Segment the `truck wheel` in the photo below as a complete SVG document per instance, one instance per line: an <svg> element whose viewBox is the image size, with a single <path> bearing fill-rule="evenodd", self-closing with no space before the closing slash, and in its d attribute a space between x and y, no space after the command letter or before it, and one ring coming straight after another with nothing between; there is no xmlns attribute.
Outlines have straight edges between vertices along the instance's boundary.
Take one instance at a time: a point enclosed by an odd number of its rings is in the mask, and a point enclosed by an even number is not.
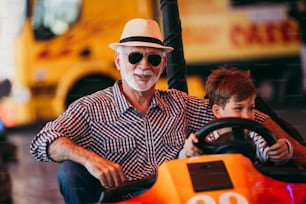
<svg viewBox="0 0 306 204"><path fill-rule="evenodd" d="M79 98L83 96L88 95L108 87L114 84L115 80L111 79L111 78L99 75L90 75L77 81L75 84L68 93L65 103L66 104L66 108L74 101Z"/></svg>

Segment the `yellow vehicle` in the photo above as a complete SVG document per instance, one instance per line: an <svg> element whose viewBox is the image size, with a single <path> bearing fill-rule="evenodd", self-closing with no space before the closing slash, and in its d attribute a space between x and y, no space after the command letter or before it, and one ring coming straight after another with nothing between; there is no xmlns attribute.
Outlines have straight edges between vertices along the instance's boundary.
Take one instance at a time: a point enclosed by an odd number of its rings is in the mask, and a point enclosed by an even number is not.
<svg viewBox="0 0 306 204"><path fill-rule="evenodd" d="M61 0L57 1L47 0L27 0L25 6L26 13L21 29L16 38L14 50L16 66L15 76L12 80L13 88L11 96L2 102L0 117L4 120L7 126L23 125L35 122L39 120L48 120L53 119L61 113L73 101L82 96L104 88L113 84L115 80L119 79L119 73L115 68L113 60L114 52L108 47L109 43L118 41L124 24L130 19L138 17L159 19L159 1L145 0L126 0L112 1L90 0ZM165 78L159 82L158 88L167 88L167 80ZM197 88L203 96L204 90L200 83L201 87Z"/></svg>
<svg viewBox="0 0 306 204"><path fill-rule="evenodd" d="M39 0L27 0L25 5L26 11L25 18L20 32L17 36L15 44L15 50L16 69L15 76L12 80L13 88L12 96L3 102L6 109L2 110L3 117L8 126L26 124L40 120L52 119L59 115L72 101L81 96L111 85L119 76L113 64L114 53L107 45L118 40L123 26L126 21L136 17L153 18L152 2L148 0L111 1L91 0L63 0L59 1Z"/></svg>
<svg viewBox="0 0 306 204"><path fill-rule="evenodd" d="M90 0L24 0L25 6L25 16L15 42L15 73L12 79L12 94L0 104L0 116L7 126L11 126L27 124L42 120L48 120L53 119L63 112L70 103L80 97L111 85L119 78L119 74L115 68L113 61L114 53L108 46L109 43L118 41L123 26L127 20L137 17L152 18L161 22L161 14L159 0L122 0L112 1ZM297 33L299 29L297 23L286 14L286 7L279 5L272 7L260 7L234 8L231 4L232 0L211 0L203 2L203 0L178 0L179 9L182 26L184 53L187 65L187 74L189 94L203 97L205 93L203 81L211 69L221 65L238 64L250 69L254 75L263 76L269 72L269 76L259 79L263 81L269 80L281 72L280 67L270 66L272 61L267 59L283 59L288 56L294 59L299 55L300 40L291 33ZM158 84L158 88L167 89L167 80L164 76ZM278 15L264 18L264 14L274 11ZM249 66L254 62L257 67ZM286 71L287 66L281 69Z"/></svg>

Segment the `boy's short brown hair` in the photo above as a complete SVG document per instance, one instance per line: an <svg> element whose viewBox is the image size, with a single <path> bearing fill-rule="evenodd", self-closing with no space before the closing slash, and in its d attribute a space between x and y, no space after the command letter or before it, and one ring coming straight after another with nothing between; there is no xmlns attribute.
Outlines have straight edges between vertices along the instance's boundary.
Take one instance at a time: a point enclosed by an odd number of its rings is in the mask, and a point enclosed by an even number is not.
<svg viewBox="0 0 306 204"><path fill-rule="evenodd" d="M229 101L233 96L235 101L242 101L252 96L257 93L255 86L250 76L249 71L241 70L237 68L230 68L220 67L212 71L212 72L208 77L205 84L206 93L209 99L210 105L216 104L224 108L224 107Z"/></svg>

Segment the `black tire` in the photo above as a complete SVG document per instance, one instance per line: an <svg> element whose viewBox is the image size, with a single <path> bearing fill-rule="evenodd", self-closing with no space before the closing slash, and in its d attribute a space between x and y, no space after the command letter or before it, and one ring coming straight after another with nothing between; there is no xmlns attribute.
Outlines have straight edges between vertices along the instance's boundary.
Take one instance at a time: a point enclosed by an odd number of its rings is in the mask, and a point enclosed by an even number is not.
<svg viewBox="0 0 306 204"><path fill-rule="evenodd" d="M66 108L73 102L77 99L78 99L86 95L88 95L100 90L104 89L114 84L115 80L112 79L108 77L103 76L96 74L92 75L90 75L83 78L76 82L75 84L68 93L67 97L65 102Z"/></svg>

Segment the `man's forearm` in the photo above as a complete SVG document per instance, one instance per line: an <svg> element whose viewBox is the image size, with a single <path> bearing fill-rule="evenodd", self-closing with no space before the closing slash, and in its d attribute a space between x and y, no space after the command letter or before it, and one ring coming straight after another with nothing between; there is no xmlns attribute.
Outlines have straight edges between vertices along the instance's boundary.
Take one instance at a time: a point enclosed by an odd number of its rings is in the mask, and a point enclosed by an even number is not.
<svg viewBox="0 0 306 204"><path fill-rule="evenodd" d="M89 151L77 145L72 141L68 138L64 137L60 137L50 144L48 150L48 154L54 161L61 162L65 160L70 160L79 163L83 164L92 153L92 152Z"/></svg>
<svg viewBox="0 0 306 204"><path fill-rule="evenodd" d="M49 145L48 151L49 157L55 161L60 162L67 160L71 160L84 166L90 174L100 181L102 186L118 186L125 182L126 178L121 166L118 164L110 161L93 152L86 149L76 144L68 138L64 137L60 137L54 141Z"/></svg>

